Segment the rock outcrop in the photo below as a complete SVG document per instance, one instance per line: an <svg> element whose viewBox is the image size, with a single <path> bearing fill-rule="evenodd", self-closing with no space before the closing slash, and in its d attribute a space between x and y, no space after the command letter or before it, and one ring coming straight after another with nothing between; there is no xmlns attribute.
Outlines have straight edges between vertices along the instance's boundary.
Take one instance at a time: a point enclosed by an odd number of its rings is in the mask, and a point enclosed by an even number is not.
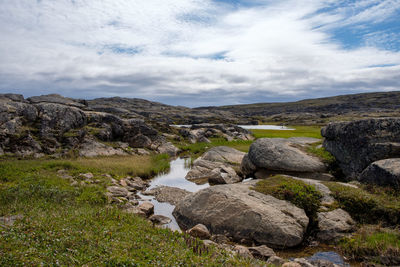
<svg viewBox="0 0 400 267"><path fill-rule="evenodd" d="M242 152L230 147L222 146L217 146L219 147L214 147L205 152L201 157L204 160L232 164L241 164L243 158L246 153Z"/></svg>
<svg viewBox="0 0 400 267"><path fill-rule="evenodd" d="M249 153L243 158L241 168L243 174L250 177L260 171L265 171L268 173L284 173L302 175L302 174L306 176L317 173L324 173L326 170L326 166L321 160L306 153L302 147L307 144L318 141L318 139L290 138L289 139L277 138L262 138L257 140L250 146Z"/></svg>
<svg viewBox="0 0 400 267"><path fill-rule="evenodd" d="M178 150L153 128L140 119L124 119L108 113L94 111L89 108L86 101L67 98L55 94L33 97L24 100L23 95L3 94L0 98L0 151L4 154L13 154L24 157L29 156L39 157L45 155L59 155L66 154L70 151L77 151L80 156L88 157L102 155L124 155L134 153L133 148L145 148L163 153L167 153L174 157ZM113 142L112 147L104 142Z"/></svg>
<svg viewBox="0 0 400 267"><path fill-rule="evenodd" d="M373 162L383 159L400 157L400 118L381 118L379 119L371 119L348 122L332 123L322 129L321 134L325 139L323 145L337 160L344 174L350 179L358 179L361 172Z"/></svg>
<svg viewBox="0 0 400 267"><path fill-rule="evenodd" d="M391 186L395 188L400 188L400 158L393 158L391 159L386 159L377 161L370 164L361 174L359 178L360 182L375 184L382 186Z"/></svg>
<svg viewBox="0 0 400 267"><path fill-rule="evenodd" d="M230 236L233 240L242 241L246 240L259 244L264 244L273 247L292 247L301 243L308 225L309 220L303 210L296 207L290 203L255 191L251 189L252 183L219 185L204 189L188 196L178 203L173 212L174 215L180 227L185 230L190 228L200 223L206 225L212 234L222 234Z"/></svg>

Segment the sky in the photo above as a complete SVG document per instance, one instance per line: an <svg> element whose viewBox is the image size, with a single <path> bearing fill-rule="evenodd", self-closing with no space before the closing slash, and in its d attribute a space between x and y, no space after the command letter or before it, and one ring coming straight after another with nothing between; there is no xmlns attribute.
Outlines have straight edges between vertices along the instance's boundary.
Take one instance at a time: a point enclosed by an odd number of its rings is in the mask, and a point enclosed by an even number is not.
<svg viewBox="0 0 400 267"><path fill-rule="evenodd" d="M28 96L56 93L70 97L90 99L115 96L140 98L188 107L265 102L278 102L355 93L393 91L400 90L400 0L345 0L341 1L327 0L155 0L0 0L0 93L17 93Z"/></svg>

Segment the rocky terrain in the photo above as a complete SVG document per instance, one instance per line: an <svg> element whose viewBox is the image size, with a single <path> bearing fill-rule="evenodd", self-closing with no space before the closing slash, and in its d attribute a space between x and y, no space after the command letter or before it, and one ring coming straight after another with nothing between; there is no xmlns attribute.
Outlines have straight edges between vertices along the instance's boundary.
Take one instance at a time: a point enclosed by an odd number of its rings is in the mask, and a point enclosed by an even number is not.
<svg viewBox="0 0 400 267"><path fill-rule="evenodd" d="M88 157L120 155L168 154L173 157L179 155L178 143L196 144L200 142L208 145L216 138L225 140L228 145L231 141L240 140L251 143L248 154L225 145L212 147L195 160L184 178L197 184L209 184L206 188L193 192L180 188L165 186L148 189L152 183L139 177L127 176L116 179L108 174L101 174L108 203L120 207L126 213L138 215L151 221L153 226L168 224L173 219L156 213L153 204L142 196L154 196L155 200L175 206L172 214L180 228L191 236L202 239L202 247L214 246L240 256L259 259L280 266L335 266L332 262L314 261L310 259L298 258L288 261L276 256L276 252L283 249L304 247L313 244L336 244L340 240L353 237L367 221L393 231L400 220L400 209L395 205L386 206L374 198L363 199L364 194L371 196L378 191L393 192L388 196L396 199L400 183L400 119L396 117L363 119L346 122L333 122L322 128L323 144L320 139L300 137L285 138L260 138L252 142L254 138L250 132L233 124L219 123L249 121L258 116L273 116L274 112L300 114L311 112L329 117L338 115L349 114L355 110L361 114L372 109L382 115L388 112L396 112L398 93L373 94L346 96L305 101L285 106L262 104L252 106L190 109L183 107L174 107L138 99L110 98L90 100L78 100L55 95L38 96L25 99L20 95L10 94L0 95L0 156L35 157ZM81 173L75 178L65 168L57 171L57 176L69 181L71 186L91 187L102 182L91 173ZM335 177L329 162L310 152L310 148L316 148L330 152L344 177ZM385 254L385 264L400 264L400 251ZM176 123L195 124L187 127L169 126ZM1 217L0 222L8 223L13 217ZM363 211L372 212L373 216L363 215ZM346 195L342 192L355 193L359 195ZM371 222L371 217L383 219ZM206 123L209 119L216 123ZM374 188L371 192L364 188Z"/></svg>
<svg viewBox="0 0 400 267"><path fill-rule="evenodd" d="M157 112L152 109L153 103L143 100L114 98L89 101L66 98L56 94L51 95L37 96L24 99L22 95L4 94L0 96L0 155L4 154L25 157L41 157L45 155L51 155L56 157L74 155L87 157L138 154L147 154L150 150L175 156L179 151L169 140L182 140L186 139L190 142L209 142L208 137L221 137L230 140L240 139L247 140L253 138L248 131L233 125L207 124L198 126L191 129L176 129L169 126L173 121L167 121L157 118L157 123L152 123L154 118L144 115L149 114L156 116ZM168 117L168 113L163 112L163 104L156 104L156 110ZM186 108L176 108L176 110L185 110L184 114L190 114Z"/></svg>

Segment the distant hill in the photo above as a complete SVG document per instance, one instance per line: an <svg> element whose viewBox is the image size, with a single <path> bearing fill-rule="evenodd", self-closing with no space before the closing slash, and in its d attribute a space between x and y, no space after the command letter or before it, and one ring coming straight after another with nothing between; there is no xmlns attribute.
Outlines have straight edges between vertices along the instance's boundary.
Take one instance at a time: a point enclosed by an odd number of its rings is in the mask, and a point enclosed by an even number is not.
<svg viewBox="0 0 400 267"><path fill-rule="evenodd" d="M241 105L234 105L215 107L205 107L195 108L195 110L206 110L209 112L218 112L225 111L231 113L234 117L241 118L259 118L268 121L283 121L287 120L292 121L297 119L303 121L309 119L319 119L322 124L326 118L347 119L365 117L400 116L400 92L396 91L393 92L370 93L343 95L338 96L303 100L294 102L276 103L261 103Z"/></svg>

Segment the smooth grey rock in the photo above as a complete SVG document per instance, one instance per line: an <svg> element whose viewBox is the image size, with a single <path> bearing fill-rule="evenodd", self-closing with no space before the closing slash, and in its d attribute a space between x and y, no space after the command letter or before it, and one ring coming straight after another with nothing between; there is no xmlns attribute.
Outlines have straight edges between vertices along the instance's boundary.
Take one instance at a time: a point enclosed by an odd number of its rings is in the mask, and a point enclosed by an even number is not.
<svg viewBox="0 0 400 267"><path fill-rule="evenodd" d="M205 225L201 224L198 224L196 225L187 231L187 233L194 237L196 237L202 239L209 239L211 236L209 231Z"/></svg>
<svg viewBox="0 0 400 267"><path fill-rule="evenodd" d="M278 138L262 138L255 141L250 147L248 156L251 161L256 167L274 171L293 172L299 173L304 172L308 173L319 172L326 172L326 166L317 158L309 155L295 146L297 144L286 139Z"/></svg>
<svg viewBox="0 0 400 267"><path fill-rule="evenodd" d="M318 212L318 225L319 231L316 237L321 240L327 242L334 242L343 237L347 235L355 230L355 222L347 212L341 209L337 209L329 212Z"/></svg>
<svg viewBox="0 0 400 267"><path fill-rule="evenodd" d="M288 262L287 262L282 265L282 267L302 267L302 265L300 263L292 261Z"/></svg>
<svg viewBox="0 0 400 267"><path fill-rule="evenodd" d="M188 229L199 223L206 225L212 234L226 234L236 240L249 239L257 243L279 248L296 246L302 242L309 221L303 210L286 201L279 200L271 196L260 193L250 189L251 184L233 184L229 185L218 185L203 189L193 194L189 195L177 204L173 212L173 214L182 229Z"/></svg>
<svg viewBox="0 0 400 267"><path fill-rule="evenodd" d="M246 153L240 151L233 148L228 147L224 146L217 146L219 147L214 147L209 150L203 154L201 158L205 160L213 161L231 164L241 164L243 158Z"/></svg>
<svg viewBox="0 0 400 267"><path fill-rule="evenodd" d="M248 248L250 252L255 258L260 259L265 261L269 259L271 257L276 255L274 251L270 248L265 245L261 245L263 246L251 247Z"/></svg>
<svg viewBox="0 0 400 267"><path fill-rule="evenodd" d="M395 188L400 188L400 158L393 158L391 159L386 159L377 161L370 164L361 174L359 178L359 182L374 184L381 186L391 186Z"/></svg>
<svg viewBox="0 0 400 267"><path fill-rule="evenodd" d="M188 195L192 193L186 190L174 187L164 186L160 186L153 189L154 190L154 194L153 194L156 200L160 202L166 202L175 205L180 201L186 197Z"/></svg>
<svg viewBox="0 0 400 267"><path fill-rule="evenodd" d="M373 119L361 120L349 122L331 123L322 129L321 134L325 139L323 144L324 148L332 154L338 162L344 174L350 179L357 179L362 171L371 163L382 159L393 158L400 158L400 118L375 118Z"/></svg>

